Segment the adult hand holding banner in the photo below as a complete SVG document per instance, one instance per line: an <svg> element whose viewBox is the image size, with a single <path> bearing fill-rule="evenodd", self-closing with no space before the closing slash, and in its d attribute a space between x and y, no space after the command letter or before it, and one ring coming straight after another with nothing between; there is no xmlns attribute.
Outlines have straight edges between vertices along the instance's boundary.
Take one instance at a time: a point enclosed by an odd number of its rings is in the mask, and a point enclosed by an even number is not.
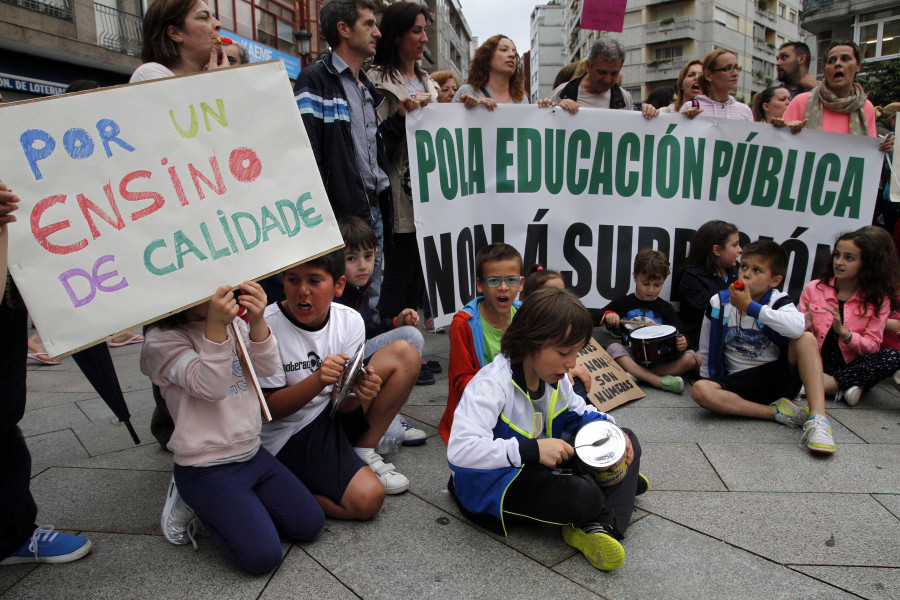
<svg viewBox="0 0 900 600"><path fill-rule="evenodd" d="M791 258L785 289L797 296L829 254L836 234L871 223L882 158L878 139L808 130L795 135L767 124L669 114L647 121L640 112L583 108L574 116L562 110L503 104L492 112L447 104L430 106L407 115L407 134L418 241L435 325L448 325L453 313L475 296L474 256L482 246L503 240L522 252L526 268L535 261L562 273L565 283L590 307L599 307L631 290L631 261L638 250L649 246L667 254L675 274L687 255L691 236L702 223L715 218L735 223L751 240L766 236L784 245ZM674 300L670 277L660 297Z"/></svg>
<svg viewBox="0 0 900 600"><path fill-rule="evenodd" d="M274 61L15 104L0 105L0 140L6 156L0 178L21 197L20 220L10 228L9 267L50 355L57 356L80 349L118 332L202 302L221 284L259 278L339 247L342 242L282 62Z"/></svg>

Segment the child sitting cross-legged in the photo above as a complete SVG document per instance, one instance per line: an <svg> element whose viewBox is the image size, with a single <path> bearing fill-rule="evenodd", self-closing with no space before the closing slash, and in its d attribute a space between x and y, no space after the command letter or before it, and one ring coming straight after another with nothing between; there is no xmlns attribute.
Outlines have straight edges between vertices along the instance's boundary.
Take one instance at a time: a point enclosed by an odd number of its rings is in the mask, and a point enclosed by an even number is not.
<svg viewBox="0 0 900 600"><path fill-rule="evenodd" d="M345 270L346 284L341 295L335 297L334 301L358 311L363 318L366 332L366 347L364 356L367 360L377 351L398 340L405 340L414 346L421 357L424 350L424 338L416 326L419 321L417 311L408 307L392 318L379 319L372 313L366 293L371 284L377 250L375 233L369 224L354 215L339 218L339 226L344 244ZM440 372L441 368L437 361L422 361L415 385L430 385L435 383L434 373ZM404 433L402 445L411 446L424 444L428 438L425 432L410 426L405 420L400 420Z"/></svg>
<svg viewBox="0 0 900 600"><path fill-rule="evenodd" d="M672 325L678 331L673 359L645 366L636 361L630 347L629 329L623 325L621 329L623 343L613 343L606 349L624 370L641 381L663 390L679 394L684 391L684 381L679 375L699 368L702 358L694 351L688 349L687 339L680 332L679 319L673 305L658 297L670 271L669 261L661 252L649 249L640 250L634 259L633 276L636 287L636 292L613 300L604 310L601 322L613 328L619 327L621 320L638 320L656 324Z"/></svg>
<svg viewBox="0 0 900 600"><path fill-rule="evenodd" d="M581 427L598 420L615 421L575 394L567 376L578 354L590 338L594 326L589 312L570 291L550 287L538 290L528 297L502 336L500 354L476 374L468 384L456 409L447 452L452 476L447 486L466 516L504 535L510 522L550 523L560 525L565 542L582 552L592 565L601 570L615 570L625 562L625 551L621 544L633 511L636 494L646 491L648 483L639 472L641 450L635 435L624 429L626 471L619 482L603 487L574 456L575 450L569 443Z"/></svg>
<svg viewBox="0 0 900 600"><path fill-rule="evenodd" d="M701 376L706 378L692 385L691 396L696 403L714 412L773 420L786 425L804 428L803 438L811 452L832 453L836 450L830 423L825 415L823 367L815 337L805 330L805 318L786 294L776 289L785 276L788 262L787 254L781 246L771 240L761 240L747 245L743 250L738 281L711 298L701 329L700 350L703 357ZM808 409L792 402L802 384L806 389Z"/></svg>

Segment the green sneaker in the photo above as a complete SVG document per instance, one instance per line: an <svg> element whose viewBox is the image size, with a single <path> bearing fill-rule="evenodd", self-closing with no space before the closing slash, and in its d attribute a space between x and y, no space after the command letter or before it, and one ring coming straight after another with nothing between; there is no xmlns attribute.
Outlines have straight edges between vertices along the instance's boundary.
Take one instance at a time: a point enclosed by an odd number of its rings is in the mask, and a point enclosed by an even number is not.
<svg viewBox="0 0 900 600"><path fill-rule="evenodd" d="M636 491L636 495L641 495L647 491L648 491L650 486L648 478L644 474L639 472L638 477Z"/></svg>
<svg viewBox="0 0 900 600"><path fill-rule="evenodd" d="M803 427L806 422L809 418L809 411L807 407L802 407L786 398L782 398L769 405L775 407L775 420L780 423L793 427Z"/></svg>
<svg viewBox="0 0 900 600"><path fill-rule="evenodd" d="M669 375L661 377L662 390L678 394L682 394L684 390L684 384L683 379L679 376L674 376Z"/></svg>
<svg viewBox="0 0 900 600"><path fill-rule="evenodd" d="M576 528L571 525L564 525L562 531L564 539L568 545L580 551L595 568L606 571L611 571L621 567L625 560L625 551L620 542L610 535L606 527L598 523L590 523L581 528Z"/></svg>

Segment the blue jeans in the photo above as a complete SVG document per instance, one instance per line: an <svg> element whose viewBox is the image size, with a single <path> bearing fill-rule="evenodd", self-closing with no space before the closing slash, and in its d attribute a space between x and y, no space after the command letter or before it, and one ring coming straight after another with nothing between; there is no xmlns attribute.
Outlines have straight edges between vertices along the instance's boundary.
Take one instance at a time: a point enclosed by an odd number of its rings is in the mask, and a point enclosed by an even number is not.
<svg viewBox="0 0 900 600"><path fill-rule="evenodd" d="M421 333L417 328L410 326L402 326L376 336L366 341L366 347L363 358L367 359L379 350L391 343L398 340L405 340L414 346L421 356L424 350L424 339Z"/></svg>
<svg viewBox="0 0 900 600"><path fill-rule="evenodd" d="M283 558L279 532L291 541L302 542L313 541L324 525L324 513L312 495L300 480L261 446L256 455L248 461L207 467L174 466L175 481L180 495L202 520L211 538L227 557L247 572L257 575L266 573L278 566Z"/></svg>

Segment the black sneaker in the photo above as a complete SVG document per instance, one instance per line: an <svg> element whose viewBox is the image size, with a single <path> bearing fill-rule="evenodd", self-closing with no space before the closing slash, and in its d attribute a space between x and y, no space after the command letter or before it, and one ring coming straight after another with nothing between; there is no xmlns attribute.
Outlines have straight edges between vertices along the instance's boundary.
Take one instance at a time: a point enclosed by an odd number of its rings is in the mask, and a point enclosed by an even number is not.
<svg viewBox="0 0 900 600"><path fill-rule="evenodd" d="M415 384L417 386L432 385L436 383L435 379L433 374L427 370L427 368L423 365L421 368Z"/></svg>
<svg viewBox="0 0 900 600"><path fill-rule="evenodd" d="M427 369L430 373L435 374L440 374L442 371L442 367L439 361L434 360L430 360L423 364L426 370Z"/></svg>

